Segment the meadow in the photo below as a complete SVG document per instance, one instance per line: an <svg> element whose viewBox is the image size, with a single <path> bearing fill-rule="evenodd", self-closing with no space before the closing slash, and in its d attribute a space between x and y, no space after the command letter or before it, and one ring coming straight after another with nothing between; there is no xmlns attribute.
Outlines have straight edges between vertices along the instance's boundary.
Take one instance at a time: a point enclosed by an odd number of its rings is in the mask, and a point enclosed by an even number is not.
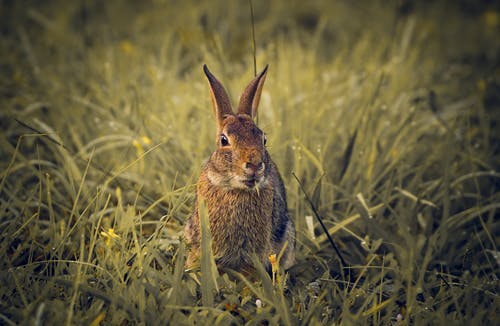
<svg viewBox="0 0 500 326"><path fill-rule="evenodd" d="M0 324L65 325L247 324L254 325L337 325L368 324L381 325L498 324L500 309L500 135L498 131L500 119L500 7L494 1L447 1L253 1L255 40L254 49L249 1L22 1L1 1L0 16L0 258ZM234 271L219 273L210 262L193 271L184 271L186 248L182 238L183 226L193 207L196 180L206 159L215 148L215 124L202 64L207 64L236 102L243 88L254 76L254 51L257 71L270 64L260 104L258 124L267 134L267 146L285 181L290 214L297 229L297 263L287 271L278 269L271 277L260 267L251 278Z"/></svg>

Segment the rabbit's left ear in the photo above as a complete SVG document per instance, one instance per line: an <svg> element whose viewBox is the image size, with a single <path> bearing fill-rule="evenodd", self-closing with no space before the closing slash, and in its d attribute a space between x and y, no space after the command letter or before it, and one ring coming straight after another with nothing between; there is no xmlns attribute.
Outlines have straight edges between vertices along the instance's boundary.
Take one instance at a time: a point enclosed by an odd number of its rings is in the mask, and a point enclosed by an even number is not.
<svg viewBox="0 0 500 326"><path fill-rule="evenodd" d="M209 70L207 66L204 64L203 69L208 80L210 85L210 92L214 111L217 122L219 126L221 125L223 120L225 116L233 114L228 94L222 85Z"/></svg>
<svg viewBox="0 0 500 326"><path fill-rule="evenodd" d="M256 117L261 94L263 86L267 73L268 65L266 65L262 72L251 81L245 89L241 96L237 110L238 114L246 114L252 117L253 120Z"/></svg>

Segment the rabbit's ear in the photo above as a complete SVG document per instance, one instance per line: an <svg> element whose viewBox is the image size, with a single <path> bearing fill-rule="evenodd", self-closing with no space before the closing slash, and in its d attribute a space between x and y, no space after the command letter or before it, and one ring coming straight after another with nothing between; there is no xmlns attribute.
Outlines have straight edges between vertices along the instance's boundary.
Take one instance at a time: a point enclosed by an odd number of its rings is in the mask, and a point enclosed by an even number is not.
<svg viewBox="0 0 500 326"><path fill-rule="evenodd" d="M241 96L240 101L238 107L238 114L246 114L250 115L253 119L257 114L258 106L263 86L267 72L268 66L267 64L263 71L251 81L245 89Z"/></svg>
<svg viewBox="0 0 500 326"><path fill-rule="evenodd" d="M209 82L210 86L210 92L213 106L215 115L218 123L221 123L225 115L231 115L233 114L229 98L226 91L222 85L209 70L205 64L203 68L205 74Z"/></svg>

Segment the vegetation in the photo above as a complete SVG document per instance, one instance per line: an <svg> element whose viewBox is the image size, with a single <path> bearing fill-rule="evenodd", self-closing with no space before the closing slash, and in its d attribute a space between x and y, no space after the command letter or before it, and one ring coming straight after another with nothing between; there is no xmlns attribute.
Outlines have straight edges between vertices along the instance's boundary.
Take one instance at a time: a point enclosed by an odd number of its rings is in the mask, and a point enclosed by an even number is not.
<svg viewBox="0 0 500 326"><path fill-rule="evenodd" d="M500 235L500 89L499 50L500 7L488 1L413 2L285 1L254 1L257 69L271 65L260 104L259 126L267 132L268 146L287 186L289 209L297 229L297 264L288 271L278 270L270 277L261 267L250 278L233 271L219 274L208 258L197 272L184 271L185 248L180 235L193 206L195 182L203 164L214 147L214 124L208 89L201 67L205 62L228 89L234 100L254 74L250 9L248 1L85 1L3 1L0 10L1 49L0 120L0 324L13 324L269 324L497 324L499 315ZM337 254L314 214L316 210L342 256Z"/></svg>

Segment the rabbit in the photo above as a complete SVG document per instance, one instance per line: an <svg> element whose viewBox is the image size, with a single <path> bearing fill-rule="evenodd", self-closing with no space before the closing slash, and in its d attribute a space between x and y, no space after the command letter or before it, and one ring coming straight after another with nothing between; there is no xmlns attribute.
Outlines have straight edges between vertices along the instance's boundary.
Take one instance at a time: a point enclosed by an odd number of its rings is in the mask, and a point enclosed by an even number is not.
<svg viewBox="0 0 500 326"><path fill-rule="evenodd" d="M217 127L216 141L217 147L206 163L198 179L196 200L192 214L185 225L184 236L189 248L186 266L189 269L199 264L201 240L200 215L198 210L199 202L203 200L206 204L212 239L212 249L218 269L230 269L246 273L255 270L252 258L256 256L269 272L269 256L275 253L277 258L284 247L283 254L280 260L280 266L286 270L294 264L295 256L295 231L293 223L287 212L286 193L282 179L266 148L266 137L263 131L258 128L254 122L268 66L247 85L240 99L237 112L233 112L229 98L224 88L204 64L203 69L209 83L211 96Z"/></svg>

